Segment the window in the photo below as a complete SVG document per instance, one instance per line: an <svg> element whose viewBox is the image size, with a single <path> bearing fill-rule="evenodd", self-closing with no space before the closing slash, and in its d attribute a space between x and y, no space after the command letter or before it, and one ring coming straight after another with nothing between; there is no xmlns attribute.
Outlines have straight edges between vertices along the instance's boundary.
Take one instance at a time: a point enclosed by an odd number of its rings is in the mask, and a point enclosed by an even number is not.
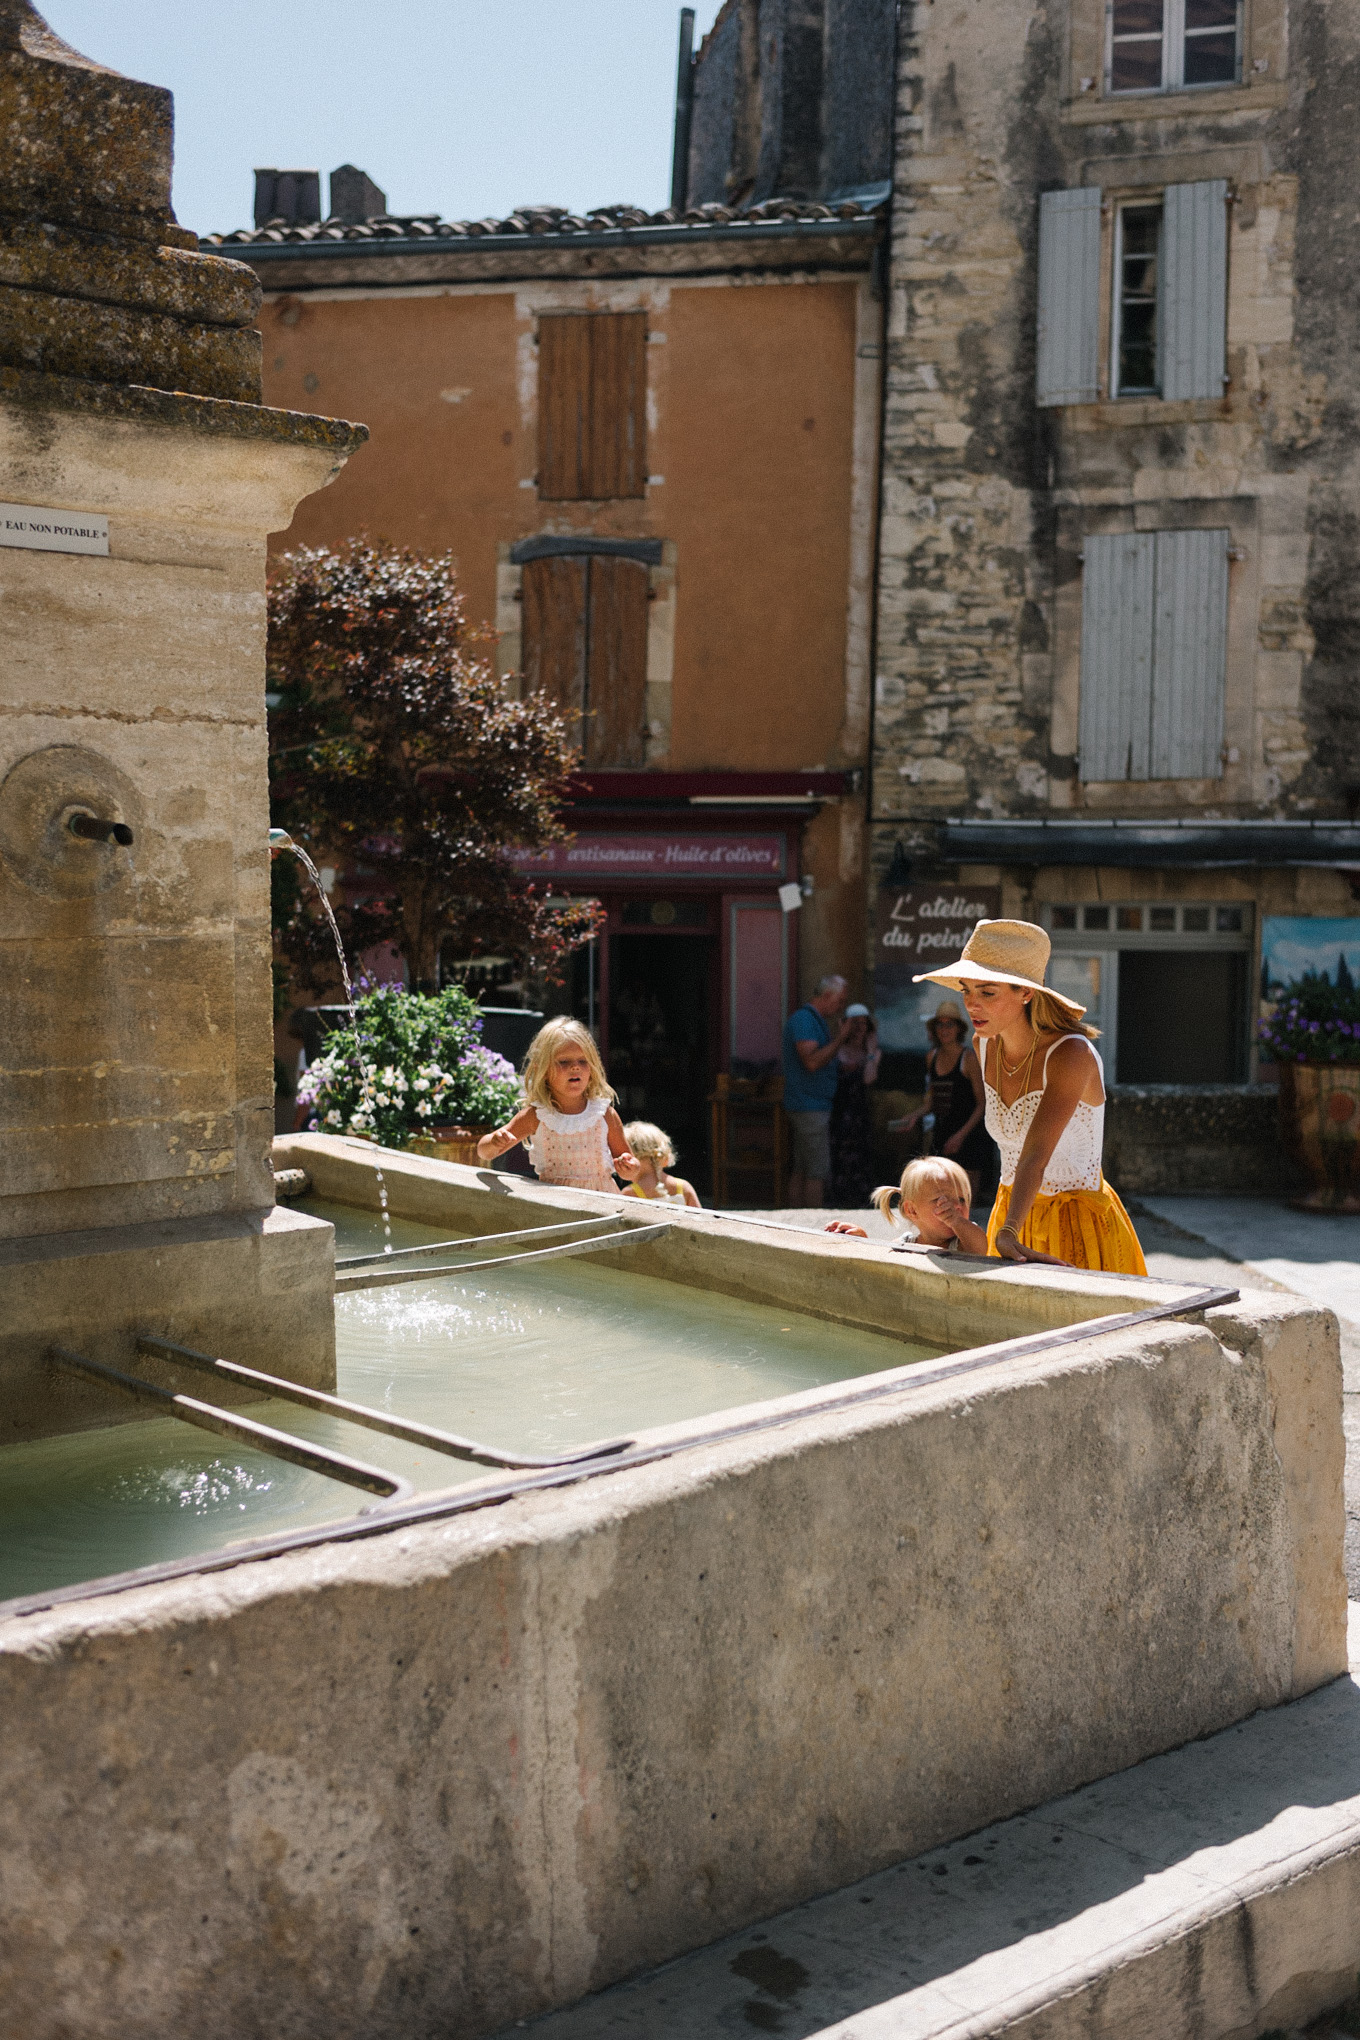
<svg viewBox="0 0 1360 2040"><path fill-rule="evenodd" d="M1217 529L1088 536L1084 551L1078 766L1083 781L1140 781L1221 777L1226 669L1229 531Z"/></svg>
<svg viewBox="0 0 1360 2040"><path fill-rule="evenodd" d="M1115 204L1109 387L1112 395L1180 401L1223 398L1227 334L1228 186L1223 179L1166 187L1159 202L1142 197ZM1101 190L1092 186L1041 194L1039 216L1037 403L1052 406L1092 402L1100 396L1100 304Z"/></svg>
<svg viewBox="0 0 1360 2040"><path fill-rule="evenodd" d="M1238 82L1240 71L1241 0L1109 0L1108 89L1112 93L1150 92Z"/></svg>
<svg viewBox="0 0 1360 2040"><path fill-rule="evenodd" d="M569 719L588 765L641 766L645 761L645 721L648 618L648 569L638 560L605 552L535 557L524 563L522 586L525 678L528 690L544 692Z"/></svg>
<svg viewBox="0 0 1360 2040"><path fill-rule="evenodd" d="M1163 208L1159 205L1121 205L1116 217L1113 394L1158 394L1160 390L1158 330L1158 266L1161 247Z"/></svg>
<svg viewBox="0 0 1360 2040"><path fill-rule="evenodd" d="M1053 942L1049 981L1087 1006L1087 1019L1103 1030L1099 1044L1109 1080L1124 1083L1207 1084L1244 1082L1248 1071L1253 911L1251 905L1147 902L1105 907L1054 905L1039 910ZM1162 1022L1167 1011L1194 1010L1194 1027L1168 1030ZM1090 917L1097 912L1109 917L1096 923Z"/></svg>
<svg viewBox="0 0 1360 2040"><path fill-rule="evenodd" d="M619 314L562 314L542 317L539 324L539 496L551 500L603 500L644 497L646 486L646 316L640 312Z"/></svg>

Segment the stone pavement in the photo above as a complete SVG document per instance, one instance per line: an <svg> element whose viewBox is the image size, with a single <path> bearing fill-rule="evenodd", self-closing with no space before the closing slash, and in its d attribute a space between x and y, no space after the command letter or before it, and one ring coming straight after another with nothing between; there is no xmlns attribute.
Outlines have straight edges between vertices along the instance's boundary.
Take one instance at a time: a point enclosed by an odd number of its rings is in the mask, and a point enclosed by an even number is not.
<svg viewBox="0 0 1360 2040"><path fill-rule="evenodd" d="M761 2031L803 2040L972 2040L1019 2029L1059 2040L1116 2032L1147 2040L1188 2040L1192 2033L1285 2033L1354 1992L1360 1959L1360 1608L1351 1607L1351 1674L1311 1695L898 1865L522 2027L547 2040L691 2040ZM1353 2018L1333 2013L1310 2029L1310 2040L1357 2032Z"/></svg>

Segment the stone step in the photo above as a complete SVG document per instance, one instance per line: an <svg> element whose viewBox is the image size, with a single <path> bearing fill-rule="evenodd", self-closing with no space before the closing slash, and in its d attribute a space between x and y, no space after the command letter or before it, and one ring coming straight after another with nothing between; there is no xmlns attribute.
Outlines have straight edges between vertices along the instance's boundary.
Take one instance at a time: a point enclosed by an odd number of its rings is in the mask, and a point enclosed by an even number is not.
<svg viewBox="0 0 1360 2040"><path fill-rule="evenodd" d="M1242 2040L1291 2031L1356 1997L1360 1970L1360 1611L1351 1604L1351 1675L1311 1695L892 1868L526 2026L540 2040L679 2040L767 2031L792 2040L1203 2040Z"/></svg>

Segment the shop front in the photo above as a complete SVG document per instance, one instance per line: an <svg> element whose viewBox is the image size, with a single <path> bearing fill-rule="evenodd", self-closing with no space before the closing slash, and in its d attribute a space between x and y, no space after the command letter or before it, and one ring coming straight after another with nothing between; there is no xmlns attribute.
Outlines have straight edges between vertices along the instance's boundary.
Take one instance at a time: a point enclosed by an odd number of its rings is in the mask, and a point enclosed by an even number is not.
<svg viewBox="0 0 1360 2040"><path fill-rule="evenodd" d="M680 1153L680 1169L706 1191L710 1178L710 1101L719 1072L751 1078L774 1070L783 1023L798 996L802 834L808 819L841 793L838 775L749 775L758 791L719 775L595 775L573 809L574 837L539 853L514 853L519 869L550 882L556 896L596 900L606 917L599 937L573 959L569 980L545 1004L584 1020L597 1038L624 1117L649 1119L666 1129Z"/></svg>

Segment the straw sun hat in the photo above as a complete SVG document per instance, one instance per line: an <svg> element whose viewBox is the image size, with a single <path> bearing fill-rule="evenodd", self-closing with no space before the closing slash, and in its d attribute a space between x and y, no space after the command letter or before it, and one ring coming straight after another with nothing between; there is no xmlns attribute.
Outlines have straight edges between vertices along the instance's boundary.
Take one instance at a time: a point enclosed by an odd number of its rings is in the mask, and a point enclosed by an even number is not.
<svg viewBox="0 0 1360 2040"><path fill-rule="evenodd" d="M958 961L938 971L916 975L913 982L932 981L960 991L967 982L1003 983L1044 992L1072 1014L1079 1017L1086 1009L1043 983L1052 945L1043 929L1027 922L997 919L978 921Z"/></svg>

